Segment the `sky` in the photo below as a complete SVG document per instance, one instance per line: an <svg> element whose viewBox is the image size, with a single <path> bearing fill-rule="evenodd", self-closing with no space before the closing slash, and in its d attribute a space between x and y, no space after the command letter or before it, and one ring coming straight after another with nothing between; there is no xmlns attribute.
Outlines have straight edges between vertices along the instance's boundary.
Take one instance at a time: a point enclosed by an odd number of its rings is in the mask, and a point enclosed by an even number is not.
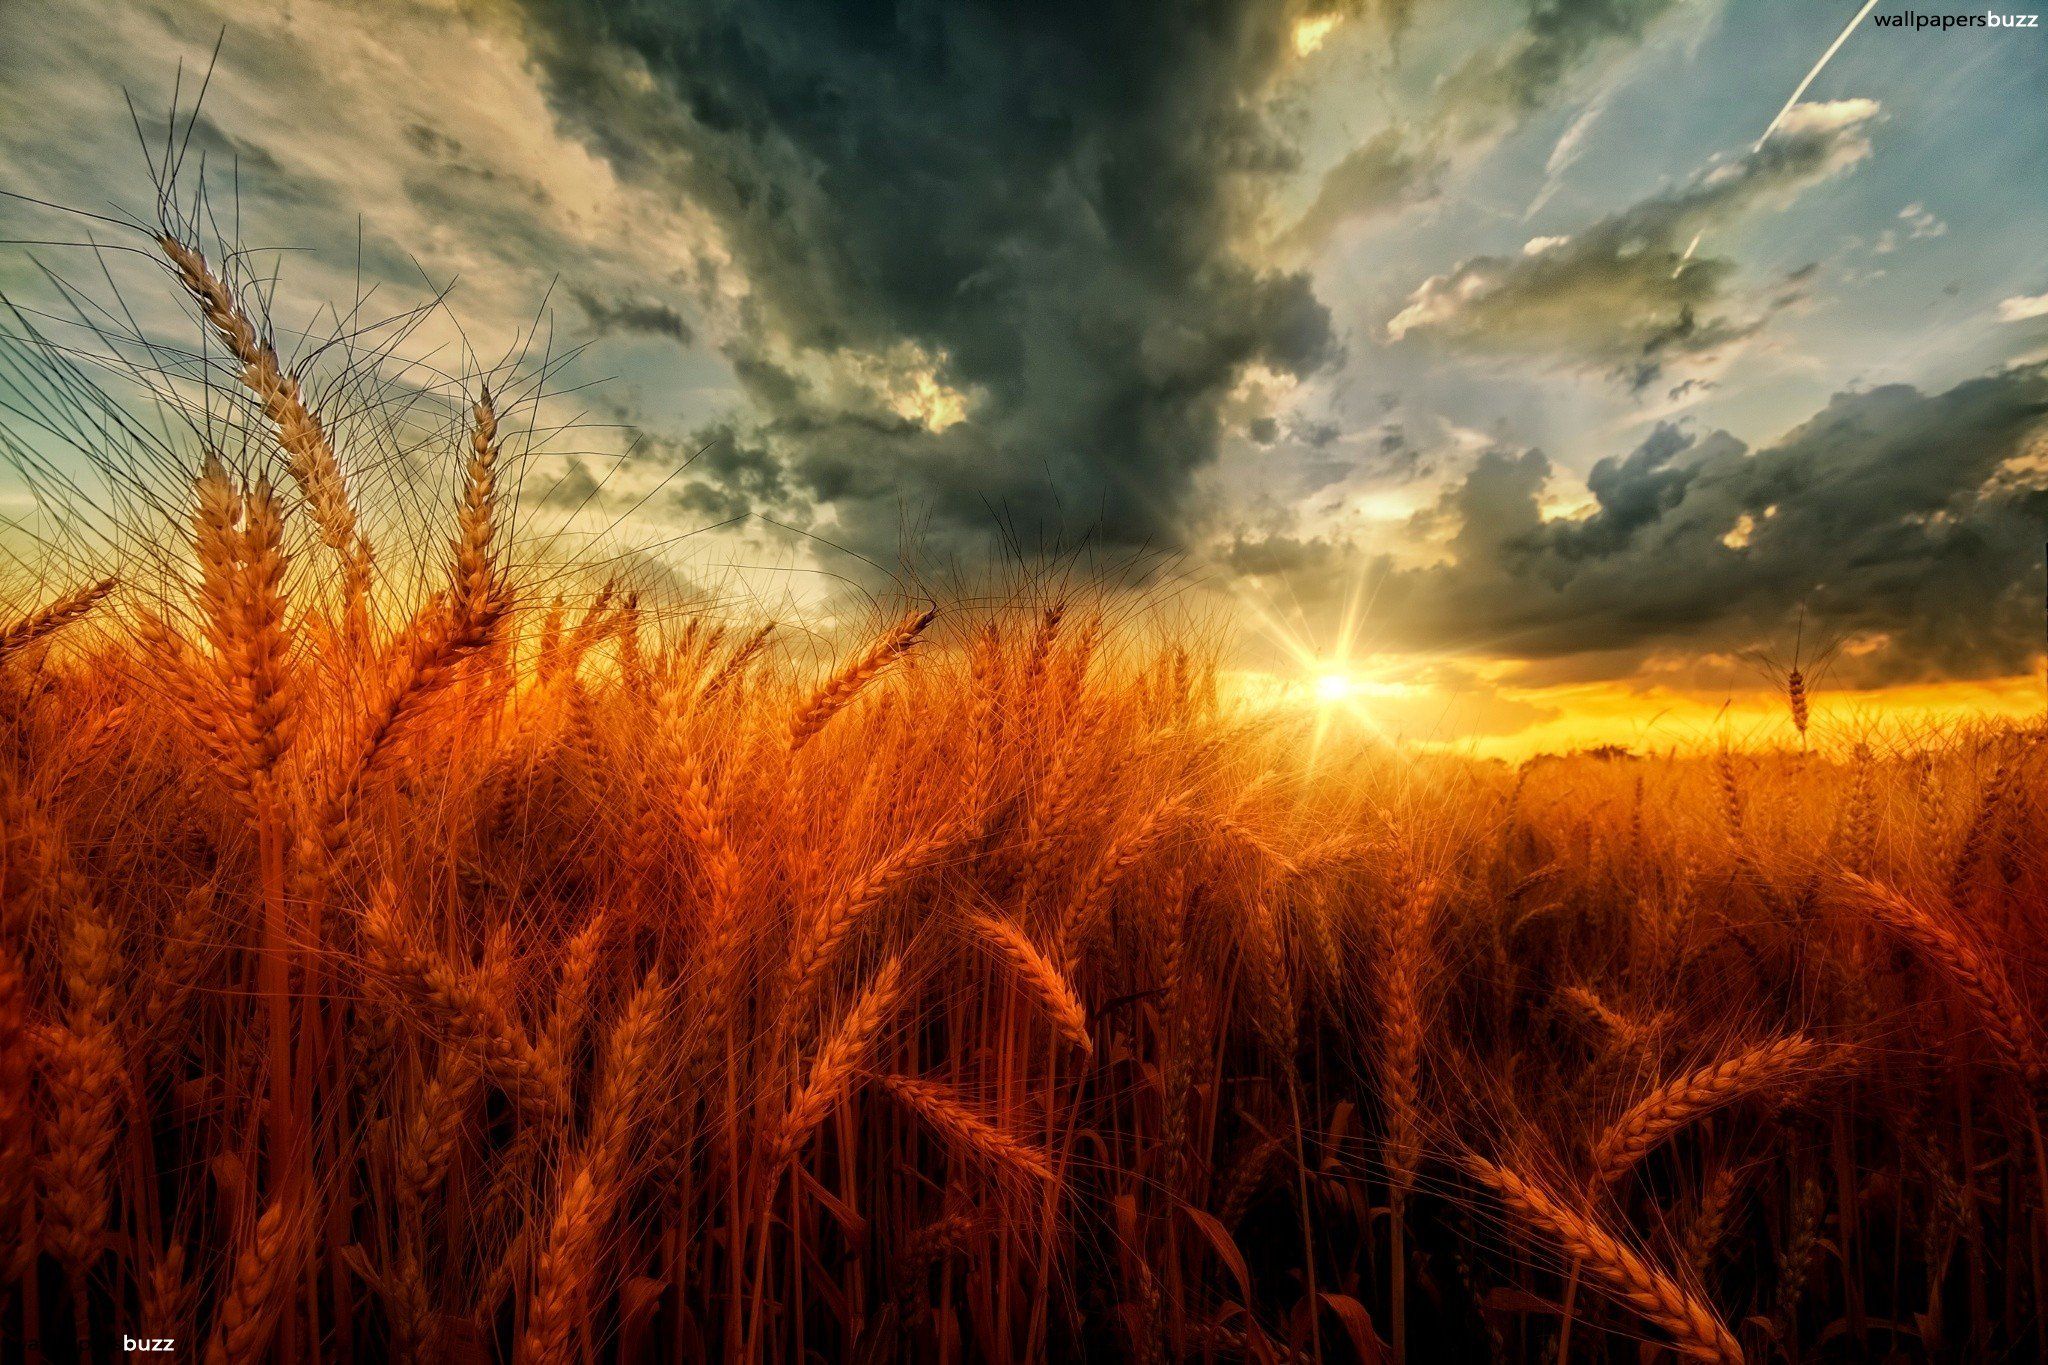
<svg viewBox="0 0 2048 1365"><path fill-rule="evenodd" d="M1730 695L1764 681L1754 656L1828 647L1845 714L1881 704L2037 707L2048 455L2048 32L1850 26L1860 0L1197 0L1179 4L579 0L0 3L0 190L94 212L152 213L149 159L182 78L213 68L185 164L275 289L280 339L320 332L319 302L395 315L445 291L449 305L394 346L413 358L564 356L527 496L637 542L675 583L740 582L761 602L792 607L912 561L929 577L970 580L1009 552L1086 549L1087 563L1135 566L1242 621L1239 661L1250 672L1344 671L1379 724L1416 736L1508 747L1706 730ZM0 288L37 317L54 316L51 273L89 283L102 264L72 243L119 233L21 200L1 200ZM124 254L107 269L143 326L186 327L160 284Z"/></svg>

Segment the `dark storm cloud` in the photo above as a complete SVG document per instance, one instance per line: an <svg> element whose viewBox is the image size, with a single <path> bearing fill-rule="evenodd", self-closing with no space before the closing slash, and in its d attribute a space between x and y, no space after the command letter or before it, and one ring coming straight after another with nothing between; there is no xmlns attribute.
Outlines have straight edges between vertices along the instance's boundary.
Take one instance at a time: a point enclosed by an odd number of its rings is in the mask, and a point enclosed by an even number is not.
<svg viewBox="0 0 2048 1365"><path fill-rule="evenodd" d="M2034 639L2043 522L2048 520L2048 365L1995 373L1931 395L1900 384L1841 396L1776 443L1753 452L1723 431L1699 438L1663 425L1629 456L1601 461L1587 480L1596 505L1580 519L1545 520L1539 506L1553 469L1541 452L1489 452L1428 516L1448 533L1448 563L1420 570L1378 566L1373 619L1383 638L1404 644L1543 659L1609 653L1619 668L1663 643L1722 648L1761 643L1801 608L1821 631L1884 639L1863 664L1865 682L1998 675L2026 668ZM1277 538L1238 546L1232 562L1248 574L1286 576L1295 584L1344 583L1355 561L1345 545Z"/></svg>
<svg viewBox="0 0 2048 1365"><path fill-rule="evenodd" d="M686 468L673 499L675 506L692 516L725 522L757 509L772 510L781 520L807 521L804 508L792 505L783 469L768 450L728 421L701 428L683 443L653 438L644 454L664 466Z"/></svg>
<svg viewBox="0 0 2048 1365"><path fill-rule="evenodd" d="M1808 272L1795 272L1746 318L1730 315L1731 261L1693 250L1702 235L1777 204L1868 155L1867 126L1878 110L1869 100L1800 106L1764 146L1702 174L1681 188L1645 199L1571 236L1534 241L1521 256L1479 256L1423 283L1387 327L1390 334L1480 355L1541 359L1609 373L1639 391L1660 378L1675 360L1709 357L1753 335L1769 313L1798 300Z"/></svg>
<svg viewBox="0 0 2048 1365"><path fill-rule="evenodd" d="M1014 523L1092 530L1121 541L1170 539L1192 473L1215 455L1226 399L1251 364L1298 376L1332 358L1328 317L1302 277L1266 271L1241 255L1269 190L1294 157L1267 118L1269 88L1289 56L1295 0L1208 0L1204 3L848 3L844 0L739 0L683 6L531 0L532 35L560 111L627 175L665 179L720 221L750 292L733 358L762 421L754 436L811 496L833 500L849 536L872 544L892 540L905 502L952 530L985 530L996 507ZM793 373L792 354L829 367L875 356L938 363L937 381L969 399L966 421L926 424Z"/></svg>

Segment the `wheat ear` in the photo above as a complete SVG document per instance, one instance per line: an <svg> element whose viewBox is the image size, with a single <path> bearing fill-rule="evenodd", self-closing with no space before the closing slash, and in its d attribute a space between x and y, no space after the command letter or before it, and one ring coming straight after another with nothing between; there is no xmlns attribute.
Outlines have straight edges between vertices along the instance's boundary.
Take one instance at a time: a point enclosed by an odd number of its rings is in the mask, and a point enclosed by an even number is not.
<svg viewBox="0 0 2048 1365"><path fill-rule="evenodd" d="M1055 1178L1052 1165L1043 1152L993 1124L974 1111L949 1088L937 1082L897 1075L879 1078L883 1087L919 1116L956 1149L970 1154L997 1169L1023 1174L1048 1183Z"/></svg>
<svg viewBox="0 0 2048 1365"><path fill-rule="evenodd" d="M1277 1068L1291 1072L1299 1045L1299 1005L1296 998L1277 917L1270 904L1261 898L1247 906L1242 955L1254 1028Z"/></svg>
<svg viewBox="0 0 2048 1365"><path fill-rule="evenodd" d="M1837 879L1838 900L1911 943L1947 978L1979 1023L2001 1061L2031 1083L2039 1083L2045 1071L2038 1029L2002 970L1983 950L1968 940L1944 918L1895 889L1846 871Z"/></svg>
<svg viewBox="0 0 2048 1365"><path fill-rule="evenodd" d="M494 559L497 495L497 464L499 457L499 418L489 386L483 386L472 409L473 420L452 552L450 595L458 620L481 621L495 617L501 586Z"/></svg>
<svg viewBox="0 0 2048 1365"><path fill-rule="evenodd" d="M778 1170L795 1157L846 1089L862 1064L881 1029L893 1015L906 983L901 957L889 959L837 1023L813 1063L805 1081L773 1129L768 1144L770 1170Z"/></svg>
<svg viewBox="0 0 2048 1365"><path fill-rule="evenodd" d="M1758 1045L1664 1083L1634 1105L1600 1136L1594 1147L1594 1164L1600 1181L1612 1184L1626 1175L1642 1158L1690 1121L1750 1094L1777 1086L1812 1066L1824 1048L1805 1036L1796 1034Z"/></svg>
<svg viewBox="0 0 2048 1365"><path fill-rule="evenodd" d="M464 663L490 642L499 620L499 600L489 593L472 608L449 609L437 596L406 631L382 671L369 706L345 750L335 759L324 793L311 817L301 823L295 845L295 891L304 901L318 898L354 831L362 796L395 761L403 740L432 701L450 688Z"/></svg>
<svg viewBox="0 0 2048 1365"><path fill-rule="evenodd" d="M1381 1074L1388 1115L1386 1158L1390 1183L1404 1194L1412 1184L1420 1157L1421 1126L1419 1096L1423 1031L1422 979L1428 952L1428 935L1435 892L1430 882L1419 879L1402 894L1389 921L1386 966L1381 985L1384 1046Z"/></svg>
<svg viewBox="0 0 2048 1365"><path fill-rule="evenodd" d="M344 598L352 621L364 612L371 571L371 549L361 533L332 445L320 420L305 400L298 379L283 369L272 343L262 337L234 294L198 250L166 233L157 242L207 321L241 366L240 378L257 399L275 429L291 475L305 497L324 543L341 558L344 568Z"/></svg>
<svg viewBox="0 0 2048 1365"><path fill-rule="evenodd" d="M1609 1287L1625 1305L1671 1336L1674 1348L1691 1359L1741 1365L1745 1358L1741 1347L1708 1305L1600 1224L1591 1213L1570 1204L1538 1182L1476 1156L1465 1163L1469 1172L1498 1195L1505 1207L1522 1222L1556 1241L1571 1261L1581 1265Z"/></svg>
<svg viewBox="0 0 2048 1365"><path fill-rule="evenodd" d="M536 1259L534 1286L516 1359L529 1365L548 1365L571 1358L572 1332L583 1316L581 1305L590 1284L596 1279L603 1238L628 1170L631 1140L655 1102L648 1088L666 1040L667 992L650 977L634 995L612 1028L605 1051L604 1077L593 1107L594 1122L562 1188Z"/></svg>
<svg viewBox="0 0 2048 1365"><path fill-rule="evenodd" d="M1052 959L1042 952L1022 929L1005 917L993 914L976 915L970 924L975 934L1010 971L1040 1004L1062 1036L1086 1053L1093 1050L1085 1008L1069 979Z"/></svg>
<svg viewBox="0 0 2048 1365"><path fill-rule="evenodd" d="M115 588L115 579L108 578L59 598L0 630L0 660L29 647L87 614Z"/></svg>
<svg viewBox="0 0 2048 1365"><path fill-rule="evenodd" d="M771 622L758 627L749 637L733 650L703 685L696 698L699 705L709 703L738 683L756 658L763 652L776 628L775 624Z"/></svg>
<svg viewBox="0 0 2048 1365"><path fill-rule="evenodd" d="M798 708L789 726L788 748L793 753L801 749L868 684L912 647L938 614L935 608L910 614L834 674Z"/></svg>
<svg viewBox="0 0 2048 1365"><path fill-rule="evenodd" d="M52 1091L56 1100L46 1156L45 1236L50 1249L78 1284L102 1251L109 1210L109 1159L117 1137L124 1056L113 1022L116 1016L113 982L120 966L113 924L76 872L67 869L59 873L58 882L65 911L64 975L69 1006L63 1023L51 1031Z"/></svg>
<svg viewBox="0 0 2048 1365"><path fill-rule="evenodd" d="M1733 1165L1722 1165L1708 1181L1697 1209L1685 1232L1683 1243L1683 1254L1686 1263L1701 1282L1707 1282L1726 1231L1729 1218L1740 1190L1741 1170Z"/></svg>
<svg viewBox="0 0 2048 1365"><path fill-rule="evenodd" d="M452 1049L444 1052L434 1073L425 1081L403 1127L392 1161L397 1204L412 1217L421 1217L443 1187L479 1087L480 1075L469 1055Z"/></svg>
<svg viewBox="0 0 2048 1365"><path fill-rule="evenodd" d="M808 1001L815 993L823 975L870 912L924 870L951 846L956 836L950 824L903 844L843 887L828 900L799 937L791 965L799 1003Z"/></svg>
<svg viewBox="0 0 2048 1365"><path fill-rule="evenodd" d="M1054 935L1067 975L1074 975L1083 951L1114 890L1126 873L1169 834L1187 805L1185 794L1175 794L1164 799L1133 825L1121 832L1097 859L1063 909Z"/></svg>
<svg viewBox="0 0 2048 1365"><path fill-rule="evenodd" d="M343 560L345 600L352 614L364 606L371 569L370 547L360 532L333 447L320 420L305 401L298 379L283 369L272 343L261 337L240 302L199 251L166 233L158 237L159 245L207 321L241 366L240 378L258 400L277 433L291 475L305 497L323 541Z"/></svg>
<svg viewBox="0 0 2048 1365"><path fill-rule="evenodd" d="M395 894L387 887L374 898L361 923L372 967L427 1008L455 1044L465 1050L480 1069L530 1116L543 1122L559 1116L567 1105L567 1079L534 1044L496 995L457 971L443 956L418 941L399 920Z"/></svg>
<svg viewBox="0 0 2048 1365"><path fill-rule="evenodd" d="M205 1356L206 1365L250 1365L265 1358L285 1300L298 1277L305 1247L307 1221L297 1206L279 1198L266 1209L238 1253L217 1310L215 1326Z"/></svg>
<svg viewBox="0 0 2048 1365"><path fill-rule="evenodd" d="M1645 1054L1654 1047L1659 1027L1658 1021L1640 1022L1613 1008L1599 994L1588 987L1574 984L1559 990L1559 998L1575 1010L1616 1046L1631 1054Z"/></svg>
<svg viewBox="0 0 2048 1365"><path fill-rule="evenodd" d="M7 944L0 941L0 1242L11 1242L18 1251L0 1255L0 1286L14 1281L23 1261L32 1261L36 1251L28 1226L33 1197L34 1142L30 1111L33 1043L29 1028L27 988L18 958Z"/></svg>
<svg viewBox="0 0 2048 1365"><path fill-rule="evenodd" d="M284 595L283 511L265 479L243 490L232 484L218 459L210 454L195 484L194 549L201 566L200 602L206 621L206 636L215 651L216 690L208 700L211 716L198 727L213 748L229 787L246 796L262 788L294 737L294 713Z"/></svg>

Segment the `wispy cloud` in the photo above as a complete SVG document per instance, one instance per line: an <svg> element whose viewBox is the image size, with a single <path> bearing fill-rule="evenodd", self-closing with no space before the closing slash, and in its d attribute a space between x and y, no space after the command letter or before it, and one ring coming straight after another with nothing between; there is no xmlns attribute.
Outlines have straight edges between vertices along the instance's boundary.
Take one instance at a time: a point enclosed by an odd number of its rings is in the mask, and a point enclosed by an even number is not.
<svg viewBox="0 0 2048 1365"><path fill-rule="evenodd" d="M1787 117L1778 136L1765 146L1703 171L1681 188L1651 197L1571 235L1534 239L1516 256L1477 256L1423 282L1387 324L1387 336L1474 355L1531 358L1609 373L1638 391L1659 378L1673 362L1711 358L1755 334L1779 300L1766 299L1744 314L1731 309L1732 261L1696 253L1702 235L1789 199L1869 156L1868 129L1880 112L1875 101L1860 99L1802 106Z"/></svg>

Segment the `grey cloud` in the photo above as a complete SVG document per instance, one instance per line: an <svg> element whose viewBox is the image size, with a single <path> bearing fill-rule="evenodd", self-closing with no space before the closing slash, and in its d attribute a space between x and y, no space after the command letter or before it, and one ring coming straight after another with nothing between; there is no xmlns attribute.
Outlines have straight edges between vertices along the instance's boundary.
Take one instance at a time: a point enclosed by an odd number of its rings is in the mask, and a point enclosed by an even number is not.
<svg viewBox="0 0 2048 1365"><path fill-rule="evenodd" d="M555 511L573 513L598 504L603 495L602 484L583 459L571 459L562 473L542 488L541 505Z"/></svg>
<svg viewBox="0 0 2048 1365"><path fill-rule="evenodd" d="M1268 116L1269 94L1290 53L1294 0L1229 0L1195 14L1170 6L955 4L863 5L793 0L671 7L530 0L531 34L559 111L626 175L668 182L718 219L750 287L734 356L760 422L750 434L811 496L836 501L849 536L886 547L909 501L954 536L987 530L995 507L1015 523L1095 532L1120 542L1171 541L1192 476L1216 454L1226 400L1249 365L1300 376L1333 358L1329 321L1305 278L1264 270L1245 255L1268 195L1295 158ZM899 353L906 344L937 367L936 381L971 398L964 422L925 425L790 375Z"/></svg>
<svg viewBox="0 0 2048 1365"><path fill-rule="evenodd" d="M1445 124L1466 137L1492 132L1541 107L1570 74L1596 50L1612 43L1639 41L1646 29L1678 0L1534 0L1526 26L1506 43L1476 54L1446 79L1441 90Z"/></svg>
<svg viewBox="0 0 2048 1365"><path fill-rule="evenodd" d="M1341 428L1334 422L1308 420L1297 416L1290 420L1289 433L1295 439L1316 450L1326 449L1343 435Z"/></svg>
<svg viewBox="0 0 2048 1365"><path fill-rule="evenodd" d="M1682 187L1650 197L1565 238L1532 242L1523 255L1474 257L1423 283L1388 325L1388 334L1479 355L1544 359L1608 373L1639 391L1661 378L1674 360L1709 357L1753 336L1770 313L1797 301L1811 272L1796 272L1746 318L1731 313L1732 261L1693 251L1700 235L1780 203L1868 155L1867 127L1878 111L1874 102L1854 100L1800 107L1764 146L1695 177Z"/></svg>
<svg viewBox="0 0 2048 1365"><path fill-rule="evenodd" d="M674 307L657 301L637 298L609 298L588 290L571 290L574 301L584 314L597 334L639 334L669 339L679 345L688 346L694 338L694 330Z"/></svg>
<svg viewBox="0 0 2048 1365"><path fill-rule="evenodd" d="M1316 252L1344 222L1398 209L1434 197L1436 177L1442 169L1441 158L1406 128L1396 125L1384 129L1349 153L1323 176L1315 200L1282 238L1282 247L1304 253Z"/></svg>
<svg viewBox="0 0 2048 1365"><path fill-rule="evenodd" d="M1582 519L1545 520L1539 506L1553 469L1541 452L1488 452L1430 515L1448 535L1449 562L1427 569L1398 569L1382 558L1374 567L1374 626L1383 638L1411 647L1469 650L1541 660L1605 654L1618 672L1663 643L1723 649L1763 643L1803 609L1812 629L1883 641L1858 664L1865 682L2009 674L2027 668L2037 623L2041 528L2048 516L2048 481L2039 460L2048 433L2048 365L1998 372L1931 395L1902 384L1840 396L1776 443L1753 452L1724 431L1699 437L1662 425L1633 453L1596 464L1587 482L1596 506ZM1237 545L1231 562L1248 574L1286 577L1297 585L1347 582L1358 554L1344 544L1277 537Z"/></svg>
<svg viewBox="0 0 2048 1365"><path fill-rule="evenodd" d="M448 159L459 157L463 151L463 144L457 139L442 130L418 123L407 124L403 134L407 142L416 150L424 155Z"/></svg>
<svg viewBox="0 0 2048 1365"><path fill-rule="evenodd" d="M193 112L187 154L193 168L204 167L217 176L224 174L237 184L245 178L253 189L259 189L263 204L277 212L302 215L307 222L350 221L355 209L330 184L319 181L281 159L272 150L242 133L249 131L226 129L203 109Z"/></svg>
<svg viewBox="0 0 2048 1365"><path fill-rule="evenodd" d="M1368 466L1383 476L1403 481L1413 480L1430 472L1433 466L1425 461L1425 452L1410 439L1404 427L1395 422L1382 429L1368 459Z"/></svg>
<svg viewBox="0 0 2048 1365"><path fill-rule="evenodd" d="M1348 477L1353 471L1353 466L1348 462L1341 460L1309 460L1299 465L1299 480L1303 495L1312 495L1336 484Z"/></svg>

